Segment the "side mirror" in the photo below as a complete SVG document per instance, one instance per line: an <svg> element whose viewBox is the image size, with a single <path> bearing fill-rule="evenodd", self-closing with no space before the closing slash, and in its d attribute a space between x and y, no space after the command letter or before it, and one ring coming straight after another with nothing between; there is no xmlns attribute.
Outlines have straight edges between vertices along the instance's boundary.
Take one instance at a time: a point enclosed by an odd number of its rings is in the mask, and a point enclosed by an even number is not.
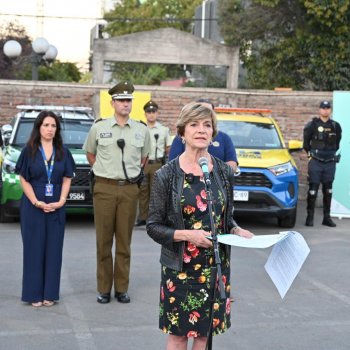
<svg viewBox="0 0 350 350"><path fill-rule="evenodd" d="M303 150L303 142L298 140L290 140L289 143L288 148L290 153L299 151Z"/></svg>
<svg viewBox="0 0 350 350"><path fill-rule="evenodd" d="M8 145L9 141L10 138L13 130L11 125L10 124L6 124L2 126L1 130L1 134L3 141L4 145Z"/></svg>

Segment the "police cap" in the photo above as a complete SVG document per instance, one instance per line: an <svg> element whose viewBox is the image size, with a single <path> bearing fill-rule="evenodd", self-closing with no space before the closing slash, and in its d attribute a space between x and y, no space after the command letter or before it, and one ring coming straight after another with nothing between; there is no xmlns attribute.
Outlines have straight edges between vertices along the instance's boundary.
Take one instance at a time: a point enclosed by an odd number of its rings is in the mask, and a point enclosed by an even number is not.
<svg viewBox="0 0 350 350"><path fill-rule="evenodd" d="M326 101L322 101L320 104L320 108L322 109L326 109L331 108L331 104L330 102L325 100Z"/></svg>
<svg viewBox="0 0 350 350"><path fill-rule="evenodd" d="M133 95L132 94L134 91L134 85L127 81L123 81L114 86L107 91L111 95L113 100L117 99L133 99Z"/></svg>
<svg viewBox="0 0 350 350"><path fill-rule="evenodd" d="M151 100L149 101L145 104L143 108L145 112L156 112L158 110L158 106L156 102Z"/></svg>

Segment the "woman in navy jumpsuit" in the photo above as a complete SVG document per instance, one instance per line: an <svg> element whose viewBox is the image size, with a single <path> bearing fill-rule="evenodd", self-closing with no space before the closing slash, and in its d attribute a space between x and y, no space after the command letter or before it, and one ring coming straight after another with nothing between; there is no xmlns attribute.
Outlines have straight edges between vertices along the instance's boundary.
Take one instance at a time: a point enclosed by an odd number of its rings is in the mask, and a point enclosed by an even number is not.
<svg viewBox="0 0 350 350"><path fill-rule="evenodd" d="M21 230L23 245L23 268L22 301L31 303L35 307L53 305L59 298L60 279L65 223L65 211L64 207L69 190L75 167L74 161L70 152L62 143L60 122L56 114L50 111L42 111L36 118L31 135L16 164L16 171L19 175L24 194L21 199L20 212Z"/></svg>

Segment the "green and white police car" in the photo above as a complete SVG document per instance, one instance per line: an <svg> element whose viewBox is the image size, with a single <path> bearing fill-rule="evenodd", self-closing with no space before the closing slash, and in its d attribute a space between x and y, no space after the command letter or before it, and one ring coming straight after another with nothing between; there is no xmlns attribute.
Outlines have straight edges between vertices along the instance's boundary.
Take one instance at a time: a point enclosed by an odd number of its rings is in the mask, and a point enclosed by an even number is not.
<svg viewBox="0 0 350 350"><path fill-rule="evenodd" d="M50 110L55 112L61 119L61 131L64 144L69 148L76 163L76 171L72 182L70 191L66 204L67 212L87 213L92 212L93 205L89 179L90 167L87 161L85 153L81 148L89 131L94 121L94 116L91 108L83 107L59 106L39 106L21 105L17 106L18 112L13 118L10 124L3 125L1 129L2 138L4 143L2 151L3 161L0 182L0 222L7 222L15 220L19 215L19 204L23 192L19 180L19 176L14 172L16 163L22 149L25 145L30 135L34 121L38 114L43 110Z"/></svg>

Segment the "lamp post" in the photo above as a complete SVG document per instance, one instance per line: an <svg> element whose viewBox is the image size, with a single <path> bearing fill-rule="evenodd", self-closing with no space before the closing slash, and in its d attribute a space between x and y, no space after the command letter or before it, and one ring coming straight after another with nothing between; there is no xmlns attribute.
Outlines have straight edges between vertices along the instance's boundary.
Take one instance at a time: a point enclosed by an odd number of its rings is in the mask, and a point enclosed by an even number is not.
<svg viewBox="0 0 350 350"><path fill-rule="evenodd" d="M41 64L54 61L56 57L58 52L56 47L52 45L44 38L37 38L32 44L32 52L30 57L30 61L32 65L32 80L38 80L38 69ZM16 58L20 56L22 52L22 48L19 42L15 40L8 40L4 45L3 50L5 55L10 58Z"/></svg>

